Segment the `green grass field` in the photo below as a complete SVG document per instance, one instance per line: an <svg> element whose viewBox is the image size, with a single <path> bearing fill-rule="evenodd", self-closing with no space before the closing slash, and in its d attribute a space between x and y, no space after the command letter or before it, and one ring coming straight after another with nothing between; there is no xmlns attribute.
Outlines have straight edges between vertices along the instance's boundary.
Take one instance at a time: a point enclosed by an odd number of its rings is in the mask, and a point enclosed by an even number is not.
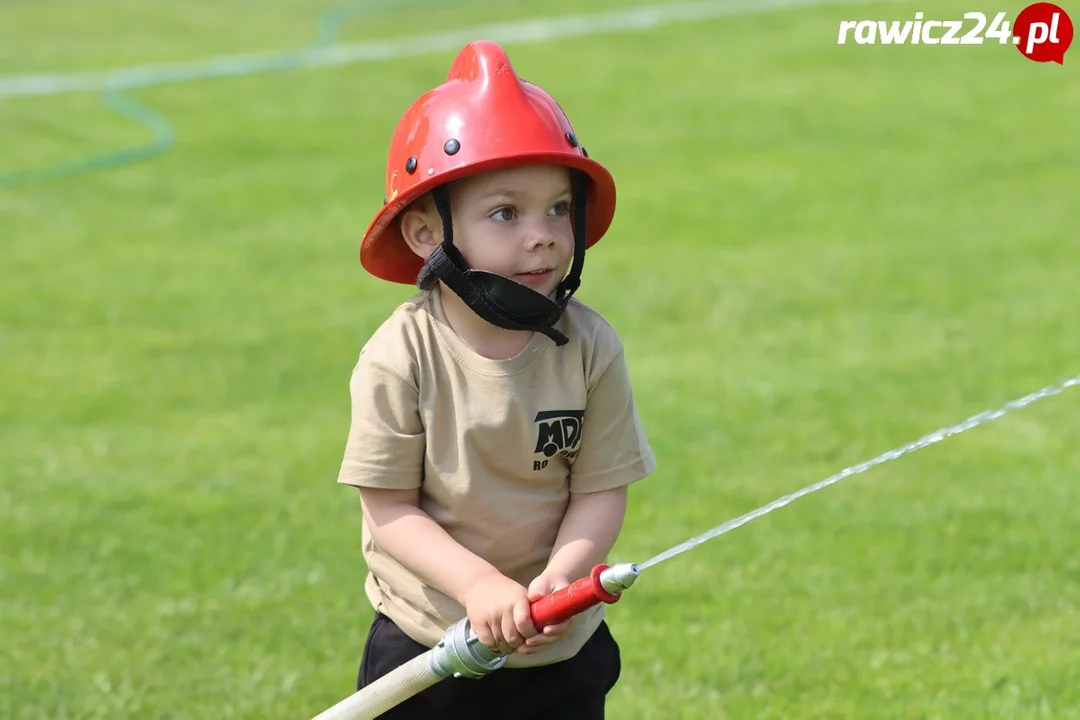
<svg viewBox="0 0 1080 720"><path fill-rule="evenodd" d="M350 694L371 613L363 594L358 498L334 482L348 426L348 377L361 343L410 290L370 279L356 261L357 241L382 199L385 149L397 118L416 96L445 77L452 51L407 59L143 88L130 94L171 121L177 145L163 156L113 169L0 190L0 717L13 720L151 718L308 718ZM1015 14L1024 6L945 0L811 7L668 25L657 29L507 46L518 71L558 97L591 155L612 169L621 192L613 231L589 256L581 298L606 315L625 339L642 417L661 465L631 493L631 511L612 560L639 562L716 524L947 425L1080 373L1079 88L1075 50L1062 66L1030 63L1011 47L837 47L841 19L959 18L972 9ZM610 716L628 719L1080 719L1080 387L845 481L646 572L608 616L623 649L623 678L609 699ZM0 75L99 69L298 47L314 42L319 14L333 5L240 0L150 6L133 0L88 2L0 2ZM0 100L0 172L20 171L147 141L149 132L101 107L94 92ZM584 9L573 4L412 2L344 25L344 41L401 37Z"/></svg>

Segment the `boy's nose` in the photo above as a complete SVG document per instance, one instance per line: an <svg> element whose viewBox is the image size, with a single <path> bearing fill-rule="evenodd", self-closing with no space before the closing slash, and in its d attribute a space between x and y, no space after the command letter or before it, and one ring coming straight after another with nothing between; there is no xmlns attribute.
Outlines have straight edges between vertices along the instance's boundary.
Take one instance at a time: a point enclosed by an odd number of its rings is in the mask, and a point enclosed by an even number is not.
<svg viewBox="0 0 1080 720"><path fill-rule="evenodd" d="M526 247L530 250L538 250L547 247L552 247L555 243L555 238L549 233L544 234L537 234L531 235Z"/></svg>
<svg viewBox="0 0 1080 720"><path fill-rule="evenodd" d="M549 247L555 245L555 238L550 229L544 223L529 229L526 244L529 249L538 249L547 246Z"/></svg>

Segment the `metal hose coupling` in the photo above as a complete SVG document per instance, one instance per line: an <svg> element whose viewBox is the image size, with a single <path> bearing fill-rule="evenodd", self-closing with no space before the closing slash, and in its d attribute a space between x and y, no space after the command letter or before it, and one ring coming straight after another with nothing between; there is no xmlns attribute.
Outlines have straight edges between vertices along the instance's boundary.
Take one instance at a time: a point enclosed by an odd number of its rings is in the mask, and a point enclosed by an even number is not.
<svg viewBox="0 0 1080 720"><path fill-rule="evenodd" d="M447 677L478 679L500 668L505 664L507 657L481 644L469 624L466 616L449 627L443 638L431 652L430 665L432 672L443 678Z"/></svg>

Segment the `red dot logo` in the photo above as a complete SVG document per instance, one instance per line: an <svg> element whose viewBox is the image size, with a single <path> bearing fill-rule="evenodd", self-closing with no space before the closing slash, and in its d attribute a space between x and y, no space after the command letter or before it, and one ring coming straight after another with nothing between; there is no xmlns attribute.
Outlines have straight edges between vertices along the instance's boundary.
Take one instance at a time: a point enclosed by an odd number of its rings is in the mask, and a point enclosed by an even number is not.
<svg viewBox="0 0 1080 720"><path fill-rule="evenodd" d="M1040 2L1028 6L1018 15L1013 28L1014 42L1021 54L1033 61L1043 63L1052 61L1061 65L1074 37L1074 29L1071 19L1066 11L1057 5L1049 2Z"/></svg>

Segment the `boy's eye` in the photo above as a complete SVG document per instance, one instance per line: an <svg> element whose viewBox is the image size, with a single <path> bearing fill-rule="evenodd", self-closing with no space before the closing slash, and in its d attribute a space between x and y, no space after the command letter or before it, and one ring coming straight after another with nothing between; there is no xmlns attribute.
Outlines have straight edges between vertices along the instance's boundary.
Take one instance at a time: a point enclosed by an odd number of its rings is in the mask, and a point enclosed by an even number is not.
<svg viewBox="0 0 1080 720"><path fill-rule="evenodd" d="M504 207L498 209L489 216L493 219L503 221L508 221L513 219L514 215L514 210L510 207Z"/></svg>
<svg viewBox="0 0 1080 720"><path fill-rule="evenodd" d="M570 209L570 204L568 201L558 202L555 206L553 206L552 210L555 215L565 215L569 213Z"/></svg>

